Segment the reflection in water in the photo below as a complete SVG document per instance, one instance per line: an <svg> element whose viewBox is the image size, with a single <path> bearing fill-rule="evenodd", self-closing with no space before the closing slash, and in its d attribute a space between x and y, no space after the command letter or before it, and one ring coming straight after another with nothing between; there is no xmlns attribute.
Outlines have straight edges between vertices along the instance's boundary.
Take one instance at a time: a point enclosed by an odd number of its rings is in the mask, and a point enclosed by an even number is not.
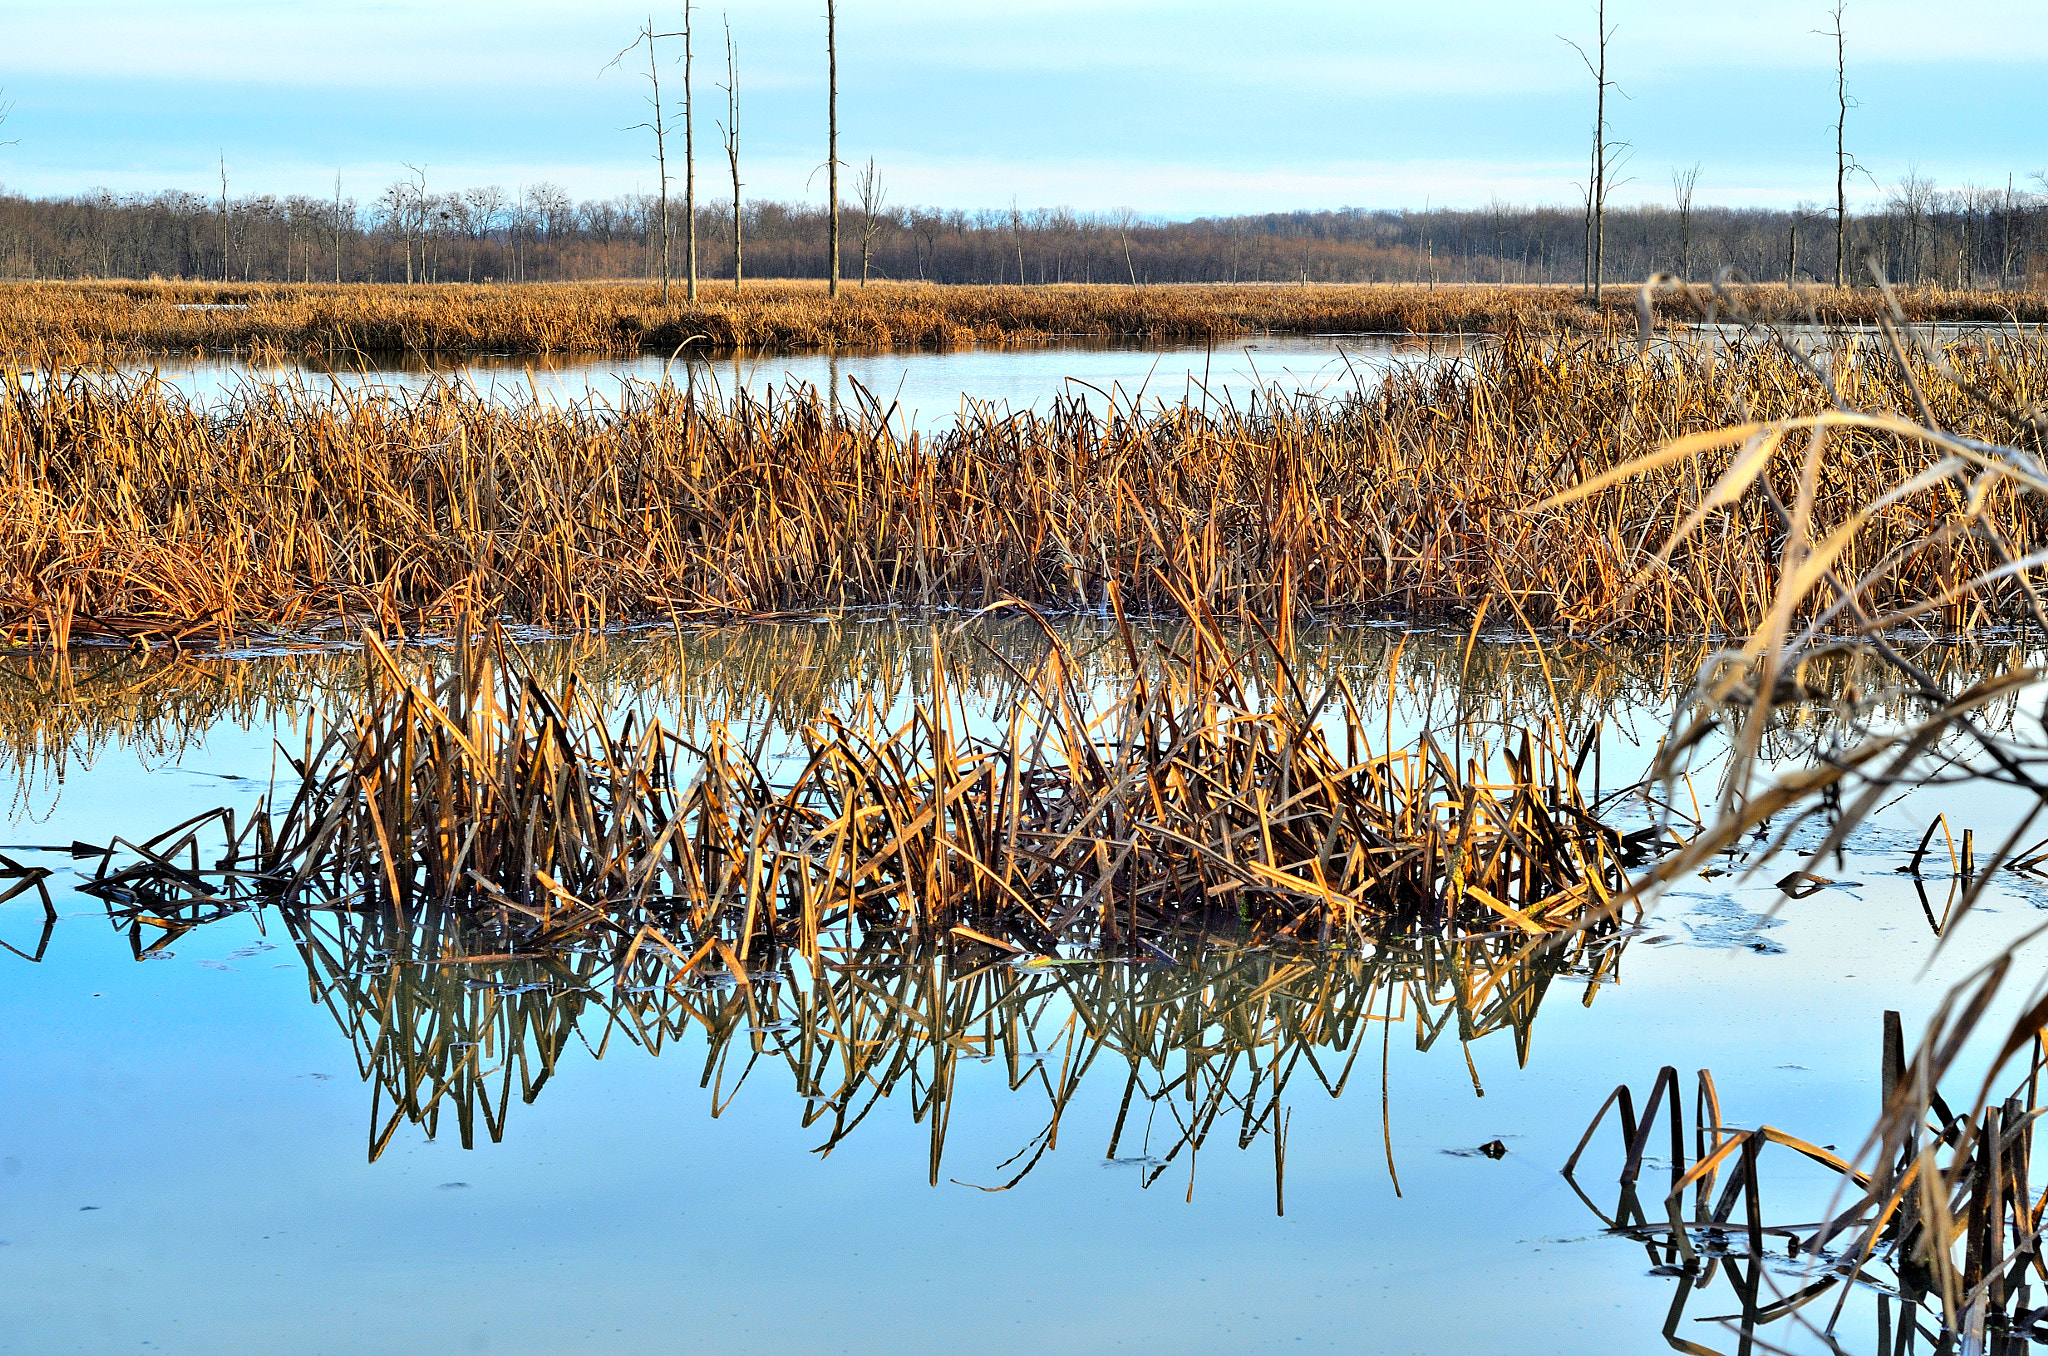
<svg viewBox="0 0 2048 1356"><path fill-rule="evenodd" d="M582 689L614 709L636 707L700 725L716 719L786 736L828 711L843 711L872 696L880 710L902 710L930 694L930 653L935 642L945 657L948 689L994 711L1015 698L1016 673L1044 656L1046 641L1035 626L1011 613L982 618L871 613L789 622L647 631L560 639L532 636L521 645L523 661L547 684L574 672ZM198 657L130 654L81 647L68 656L0 655L0 775L13 782L16 814L44 812L65 776L116 750L147 765L172 764L218 727L296 729L308 710L328 708L361 691L363 663L353 650L329 648ZM1480 724L1533 725L1548 717L1574 742L1596 722L1620 723L1637 742L1655 742L1673 697L1685 688L1712 644L1685 640L1615 644L1547 638L1543 654L1511 631L1479 635L1333 622L1296 630L1304 672L1316 679L1341 671L1364 702L1380 707L1399 730L1452 729ZM1093 613L1052 617L1085 685L1102 686L1124 675L1129 665L1111 620ZM1992 673L2030 660L2017 648L1975 643L1922 647L1913 658L1932 672ZM1882 704L1888 690L1851 662L1838 673L1811 676L1817 686L1838 691L1860 686L1861 699ZM429 638L398 651L423 668L442 661L446 650ZM1789 707L1777 717L1789 748L1814 713ZM1140 633L1172 640L1174 629L1139 620Z"/></svg>
<svg viewBox="0 0 2048 1356"><path fill-rule="evenodd" d="M901 710L929 696L932 646L944 655L949 689L995 711L1015 698L1017 674L1044 656L1047 641L1035 625L1011 612L967 621L965 614L848 613L797 622L645 630L562 639L530 634L520 646L524 664L551 686L573 672L584 690L615 709L634 707L698 723L721 720L783 734L872 697L880 710ZM16 813L36 810L66 774L117 748L147 764L171 763L218 726L295 728L308 710L327 707L362 691L361 655L331 646L210 656L135 655L80 646L68 656L0 654L0 773L16 786ZM1294 634L1304 674L1319 680L1338 671L1399 729L1453 729L1479 724L1534 725L1549 717L1574 742L1596 722L1631 727L1631 737L1654 743L1674 699L1717 646L1705 640L1593 642L1546 636L1542 653L1515 632L1424 631L1339 620L1299 627ZM1111 618L1089 612L1051 617L1083 683L1098 688L1127 674L1126 655ZM1985 676L2048 659L2037 647L1978 641L1905 647L1915 662L1942 682L1954 674ZM1859 657L1837 656L1813 662L1806 681L1817 692L1847 694L1865 718L1885 715L1892 685ZM1782 753L1796 748L1828 709L1787 705L1774 718ZM446 649L432 636L398 650L423 669L443 660ZM1139 635L1174 640L1175 627L1140 618ZM2013 698L1988 713L1994 725L2010 714Z"/></svg>
<svg viewBox="0 0 2048 1356"><path fill-rule="evenodd" d="M986 948L869 937L851 946L821 945L813 963L790 951L774 968L683 976L625 939L526 958L492 953L483 935L445 914L402 921L391 912L274 912L307 968L312 993L351 1043L372 1100L369 1158L378 1158L404 1123L435 1137L451 1115L464 1147L503 1139L513 1102L532 1103L578 1043L601 1060L616 1038L656 1056L693 1036L705 1043L700 1079L714 1117L750 1082L784 1070L797 1112L830 1153L889 1098L930 1130L929 1181L938 1184L958 1085L983 1069L1042 1106L1044 1126L979 1185L1005 1190L1023 1180L1063 1135L1090 1137L1106 1160L1131 1163L1148 1186L1176 1165L1184 1171L1218 1128L1243 1149L1264 1141L1274 1154L1276 1206L1283 1208L1288 1092L1299 1079L1334 1098L1347 1088L1362 1053L1372 1082L1381 1080L1396 1027L1421 1050L1510 1032L1518 1062L1527 1062L1536 1014L1554 982L1567 979L1584 1004L1617 978L1627 930L1610 922L1536 941L1506 932L1392 935L1355 949L1254 947L1189 937L1150 949L1144 958L993 959ZM1122 1089L1113 1122L1077 1125L1066 1113L1084 1078ZM167 941L142 908L109 904L143 955Z"/></svg>

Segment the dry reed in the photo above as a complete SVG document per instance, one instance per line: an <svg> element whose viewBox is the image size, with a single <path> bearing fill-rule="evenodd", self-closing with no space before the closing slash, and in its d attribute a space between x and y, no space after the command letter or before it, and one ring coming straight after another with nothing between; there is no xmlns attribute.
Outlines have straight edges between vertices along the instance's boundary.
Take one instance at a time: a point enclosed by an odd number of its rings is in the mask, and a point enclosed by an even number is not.
<svg viewBox="0 0 2048 1356"><path fill-rule="evenodd" d="M1608 633L1743 634L1767 621L1787 536L1762 485L1787 503L1798 497L1797 468L1718 435L1696 455L1604 479L1670 439L1721 431L1738 411L1755 421L1807 418L1842 404L1872 417L1840 426L1803 511L1821 536L1856 522L1835 567L1871 577L1869 606L1880 611L1940 598L1918 621L1954 631L2025 614L2026 577L2001 576L1962 596L1950 586L2042 545L2041 519L2014 483L1915 482L1946 454L1897 422L1922 399L1954 435L1996 440L2048 379L2048 347L2026 337L1977 339L1900 366L1843 345L1823 371L1773 343L1677 344L1646 353L1614 336L1559 342L1513 333L1466 360L1404 373L1347 401L1261 399L1242 409L1201 401L1138 413L1064 403L1045 417L970 411L956 429L906 435L877 409L834 408L809 389L719 406L673 386L632 388L616 406L495 405L462 388L326 399L291 388L255 389L226 411L195 409L162 387L70 375L8 385L0 408L0 623L14 642L63 645L94 636L145 645L212 643L251 631L367 621L397 634L475 609L555 627L730 617L865 604L980 605L1010 595L1044 606L1101 606L1112 587L1136 610L1170 609L1174 590L1226 611L1301 606ZM1722 505L1708 494L1741 455L1771 472ZM1964 373L1963 384L1935 380L1937 361ZM1795 616L1827 606L1802 590Z"/></svg>
<svg viewBox="0 0 2048 1356"><path fill-rule="evenodd" d="M452 910L487 922L508 951L525 952L613 934L673 959L678 979L705 963L743 974L751 958L791 946L810 957L831 930L961 938L1010 954L1044 954L1081 936L1129 950L1158 932L1215 926L1323 941L1477 916L1536 938L1609 908L1629 862L1650 853L1657 830L1620 834L1577 784L1598 732L1573 753L1527 731L1494 758L1481 748L1457 766L1437 743L1374 755L1371 724L1339 676L1311 699L1280 649L1234 650L1209 613L1190 601L1183 644L1140 660L1102 708L1078 685L1063 645L1021 683L1004 731L977 735L936 662L928 698L893 728L873 704L820 718L802 731L801 769L780 783L722 721L690 740L631 713L611 723L570 683L552 693L520 671L501 643L460 640L456 665L430 690L371 637L365 694L348 722L298 760L288 798L243 820L218 867L180 866L157 839L135 846L142 861L100 874L92 889L146 899L157 919L233 906L207 878L218 873L280 905Z"/></svg>

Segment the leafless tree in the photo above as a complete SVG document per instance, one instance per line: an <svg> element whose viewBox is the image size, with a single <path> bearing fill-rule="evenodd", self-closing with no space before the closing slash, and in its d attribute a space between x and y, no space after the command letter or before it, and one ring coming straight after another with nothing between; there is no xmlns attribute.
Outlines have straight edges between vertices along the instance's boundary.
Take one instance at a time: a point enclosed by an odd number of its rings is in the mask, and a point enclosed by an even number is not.
<svg viewBox="0 0 2048 1356"><path fill-rule="evenodd" d="M1699 161L1688 167L1672 170L1671 176L1680 230L1680 278L1688 280L1691 276L1690 258L1693 207L1697 182L1702 167Z"/></svg>
<svg viewBox="0 0 2048 1356"><path fill-rule="evenodd" d="M870 156L857 179L856 185L862 215L860 229L861 263L861 285L865 287L868 281L873 250L882 232L890 223L885 216L887 193L881 181L874 159Z"/></svg>
<svg viewBox="0 0 2048 1356"><path fill-rule="evenodd" d="M1937 190L1933 180L1918 173L1917 166L1909 165L1887 205L1899 217L1902 228L1901 257L1897 273L1902 280L1916 284L1922 281L1926 262L1924 258L1931 233L1931 219L1936 209Z"/></svg>
<svg viewBox="0 0 2048 1356"><path fill-rule="evenodd" d="M4 87L0 87L0 126L4 126L10 117L14 107L13 102L6 100ZM0 141L0 146L18 145L20 141L16 138Z"/></svg>
<svg viewBox="0 0 2048 1356"><path fill-rule="evenodd" d="M230 237L230 208L228 192L228 176L222 151L219 164L221 188L221 200L222 245L223 255L221 278L223 282L229 281Z"/></svg>
<svg viewBox="0 0 2048 1356"><path fill-rule="evenodd" d="M1120 207L1113 210L1110 215L1112 221L1118 232L1131 283L1133 287L1139 286L1130 249L1129 236L1130 227L1137 221L1137 214L1132 207Z"/></svg>
<svg viewBox="0 0 2048 1356"><path fill-rule="evenodd" d="M1832 37L1836 48L1838 117L1837 121L1836 182L1837 199L1834 213L1836 229L1834 286L1841 289L1846 283L1847 257L1846 241L1847 231L1846 181L1851 172L1863 169L1846 150L1846 113L1857 104L1846 92L1846 54L1843 24L1844 0L1838 0L1830 14L1834 25L1828 30L1816 30L1823 35Z"/></svg>
<svg viewBox="0 0 2048 1356"><path fill-rule="evenodd" d="M834 299L838 296L841 272L840 259L840 206L838 190L838 174L836 100L836 0L827 0L828 98L828 193L830 201L829 224L829 274L828 295Z"/></svg>
<svg viewBox="0 0 2048 1356"><path fill-rule="evenodd" d="M1607 47L1615 30L1604 23L1605 0L1598 0L1596 7L1596 51L1593 56L1571 39L1562 39L1576 51L1596 81L1596 116L1589 161L1589 178L1585 195L1586 263L1587 288L1596 307L1600 301L1604 275L1605 209L1611 191L1627 181L1612 178L1628 151L1627 143L1609 141L1604 101L1610 88L1623 93L1607 76Z"/></svg>
<svg viewBox="0 0 2048 1356"><path fill-rule="evenodd" d="M463 195L464 219L471 238L471 257L470 274L473 282L475 256L485 240L495 228L506 207L504 190L496 184L467 189Z"/></svg>
<svg viewBox="0 0 2048 1356"><path fill-rule="evenodd" d="M1023 248L1025 229L1024 215L1018 205L1015 195L1006 217L1010 228L1019 268L1019 286L1026 284Z"/></svg>
<svg viewBox="0 0 2048 1356"><path fill-rule="evenodd" d="M338 285L342 281L343 271L343 243L344 239L342 215L342 175L338 170L335 177L335 190L333 208L334 251L335 265L335 280Z"/></svg>
<svg viewBox="0 0 2048 1356"><path fill-rule="evenodd" d="M647 60L646 78L651 90L648 100L652 110L650 119L624 130L645 130L653 133L658 171L659 224L659 267L662 306L666 307L670 301L672 235L668 202L669 174L666 167L666 119L661 97L657 51L658 40L684 36L686 43L686 141L688 121L688 7L686 2L684 31L678 32L658 32L650 14L634 40L613 57L604 69L618 67L626 55L644 46ZM694 301L694 266L689 298ZM692 215L694 203L686 199ZM692 229L692 253L694 257L694 233ZM686 160L690 149L686 144Z"/></svg>
<svg viewBox="0 0 2048 1356"><path fill-rule="evenodd" d="M685 167L686 299L693 307L697 301L698 262L694 182L694 114L692 80L693 63L692 28L692 0L684 0L682 33L684 41L683 79L684 83Z"/></svg>
<svg viewBox="0 0 2048 1356"><path fill-rule="evenodd" d="M742 288L743 274L742 184L739 166L739 148L740 140L736 64L736 53L730 31L729 16L724 21L728 71L728 81L723 87L728 96L727 120L719 127L729 163L732 181L732 232L734 255L734 290L737 295Z"/></svg>

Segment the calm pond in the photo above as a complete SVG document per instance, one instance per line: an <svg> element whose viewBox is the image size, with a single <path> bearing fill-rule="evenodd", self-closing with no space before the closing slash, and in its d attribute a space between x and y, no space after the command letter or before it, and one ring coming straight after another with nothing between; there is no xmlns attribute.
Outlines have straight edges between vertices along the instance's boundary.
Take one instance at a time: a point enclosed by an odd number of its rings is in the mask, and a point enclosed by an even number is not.
<svg viewBox="0 0 2048 1356"><path fill-rule="evenodd" d="M1620 1152L1604 1130L1571 1186L1558 1169L1617 1082L1644 1090L1660 1065L1716 1071L1727 1124L1769 1123L1853 1152L1876 1113L1880 1014L1894 1007L1913 1033L1954 980L2042 917L2048 894L2010 874L1937 954L1937 928L1958 887L1946 865L1917 883L1894 872L1933 813L1916 795L1858 834L1829 887L1783 902L1767 872L1688 880L1654 903L1642 925L1531 957L1506 935L1462 948L1397 937L1359 951L1188 943L1145 961L1022 967L877 944L727 983L649 994L604 984L602 955L444 967L460 931L357 913L238 911L183 932L111 927L108 900L77 892L98 860L55 849L145 837L215 807L251 808L311 717L360 681L360 655L310 651L149 662L86 652L59 684L47 658L0 660L0 756L10 790L6 855L52 868L53 925L31 891L0 907L0 1027L0 1352L547 1352L1493 1351L1594 1353L1659 1351L1678 1283L1645 1244L1606 1234ZM1011 689L1004 668L955 629L962 618L877 616L531 645L534 665L686 724L720 716L759 733L770 764L795 725L864 696L898 708L925 683L937 634L969 711L997 718ZM1559 719L1574 738L1604 715L1601 756L1614 783L1646 764L1701 647L1534 651L1507 635L1480 640L1359 624L1306 638L1316 668L1349 674L1400 742L1463 720ZM1671 1321L1688 1350L1737 1351L1736 1299L1717 1281ZM1061 623L1088 676L1118 664L1107 624L1081 616ZM1939 807L1983 836L2007 813L1994 797L1949 793ZM1874 1292L1855 1290L1840 1331L1847 1350L1875 1349ZM981 623L994 649L1027 659L1039 644L1023 628ZM1762 1335L1793 1350L1826 1350L1811 1334L1780 1324ZM2010 652L1954 651L1952 664L2003 667ZM1824 1176L1776 1188L1827 1199ZM1777 1283L1796 1290L1806 1262L1786 1258ZM2035 730L2033 697L2000 715Z"/></svg>
<svg viewBox="0 0 2048 1356"><path fill-rule="evenodd" d="M1482 336L1253 336L1206 346L1155 347L1137 343L1067 340L1022 347L968 347L944 351L894 350L843 353L686 355L618 360L505 358L475 360L445 366L416 363L346 369L259 365L228 358L170 359L129 369L156 372L164 382L202 403L222 404L243 387L297 379L313 392L367 388L418 390L437 380L459 380L500 399L563 403L617 400L624 385L674 379L729 398L742 388L757 395L805 384L856 409L871 396L904 430L950 427L970 406L1000 415L1031 410L1044 414L1058 398L1086 400L1098 413L1205 400L1242 404L1256 392L1336 397L1375 385L1395 365L1422 365L1464 352Z"/></svg>

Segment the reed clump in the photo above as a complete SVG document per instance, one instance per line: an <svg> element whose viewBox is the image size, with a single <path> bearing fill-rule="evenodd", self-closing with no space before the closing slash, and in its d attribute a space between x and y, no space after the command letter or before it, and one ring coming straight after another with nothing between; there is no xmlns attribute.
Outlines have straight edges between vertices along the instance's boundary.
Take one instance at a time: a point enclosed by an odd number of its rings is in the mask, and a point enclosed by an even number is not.
<svg viewBox="0 0 2048 1356"><path fill-rule="evenodd" d="M1532 731L1458 762L1435 743L1374 754L1370 724L1338 675L1311 697L1276 644L1233 650L1210 614L1191 602L1185 641L1144 661L1100 705L1077 684L1062 645L1026 679L1002 729L975 734L936 662L929 697L895 725L871 706L815 720L777 765L719 721L691 740L632 714L609 722L570 685L552 693L521 671L502 645L465 636L439 685L424 688L372 637L364 699L344 723L294 764L298 782L240 826L216 868L181 867L156 839L140 845L141 863L101 873L93 889L147 898L159 920L233 901L208 881L223 875L276 904L453 911L479 921L511 952L546 950L588 937L621 937L674 965L677 979L706 964L742 974L750 960L792 947L808 957L831 931L961 939L1010 954L1051 954L1078 939L1123 950L1188 927L1323 941L1474 919L1535 938L1610 912L1629 863L1655 850L1657 830L1622 835L1577 781L1597 735L1572 752Z"/></svg>
<svg viewBox="0 0 2048 1356"><path fill-rule="evenodd" d="M333 361L358 357L671 353L686 344L709 350L919 347L1042 342L1067 337L1200 343L1260 333L1467 334L1510 330L1596 332L1634 327L1633 297L1616 288L1597 311L1573 288L1556 286L1365 284L943 286L884 282L829 298L822 282L757 282L738 294L710 284L697 307L661 305L659 289L646 283L565 283L508 285L236 284L151 282L18 282L0 285L0 359L74 364L139 355L215 352ZM1838 325L1875 324L1885 303L1874 289L1798 289L1726 285L1753 315ZM2048 301L2032 293L1978 293L1929 288L1899 294L1904 315L1921 322L2039 322L2048 319ZM1688 322L1727 312L1711 288L1667 290L1659 306L1673 321Z"/></svg>
<svg viewBox="0 0 2048 1356"><path fill-rule="evenodd" d="M1843 403L1879 417L1839 429L1804 510L1822 534L1854 523L1836 567L1872 576L1870 605L1881 610L1934 597L1921 622L1956 632L2026 612L2026 576L2004 575L1963 597L1949 585L2040 549L2041 517L2012 483L1916 482L1945 453L1885 422L1921 402L1957 437L2005 439L2048 382L2048 346L2028 336L1985 337L1895 363L1844 342L1819 363L1769 340L1651 346L1611 336L1564 342L1513 332L1464 360L1402 371L1342 401L1264 396L1238 408L1199 400L1141 411L1064 402L1044 415L969 409L955 428L907 433L878 405L833 404L809 388L721 402L669 383L574 407L498 403L453 384L418 393L316 395L292 386L253 388L226 410L197 408L158 384L65 374L9 379L0 402L0 629L13 643L63 646L88 637L147 646L207 644L250 632L366 622L399 633L473 610L555 627L737 617L872 604L979 606L1009 596L1047 607L1102 607L1112 588L1136 611L1170 610L1176 590L1223 611L1293 608L1501 622L1591 633L1744 634L1767 619L1787 535L1775 509L1802 493L1788 455L1758 461L1737 436L1703 445L1698 455L1609 475L1670 440L1714 433L1744 410L1755 422L1805 418ZM1709 493L1741 455L1767 470L1722 504ZM1826 609L1808 590L1793 605L1801 618Z"/></svg>

